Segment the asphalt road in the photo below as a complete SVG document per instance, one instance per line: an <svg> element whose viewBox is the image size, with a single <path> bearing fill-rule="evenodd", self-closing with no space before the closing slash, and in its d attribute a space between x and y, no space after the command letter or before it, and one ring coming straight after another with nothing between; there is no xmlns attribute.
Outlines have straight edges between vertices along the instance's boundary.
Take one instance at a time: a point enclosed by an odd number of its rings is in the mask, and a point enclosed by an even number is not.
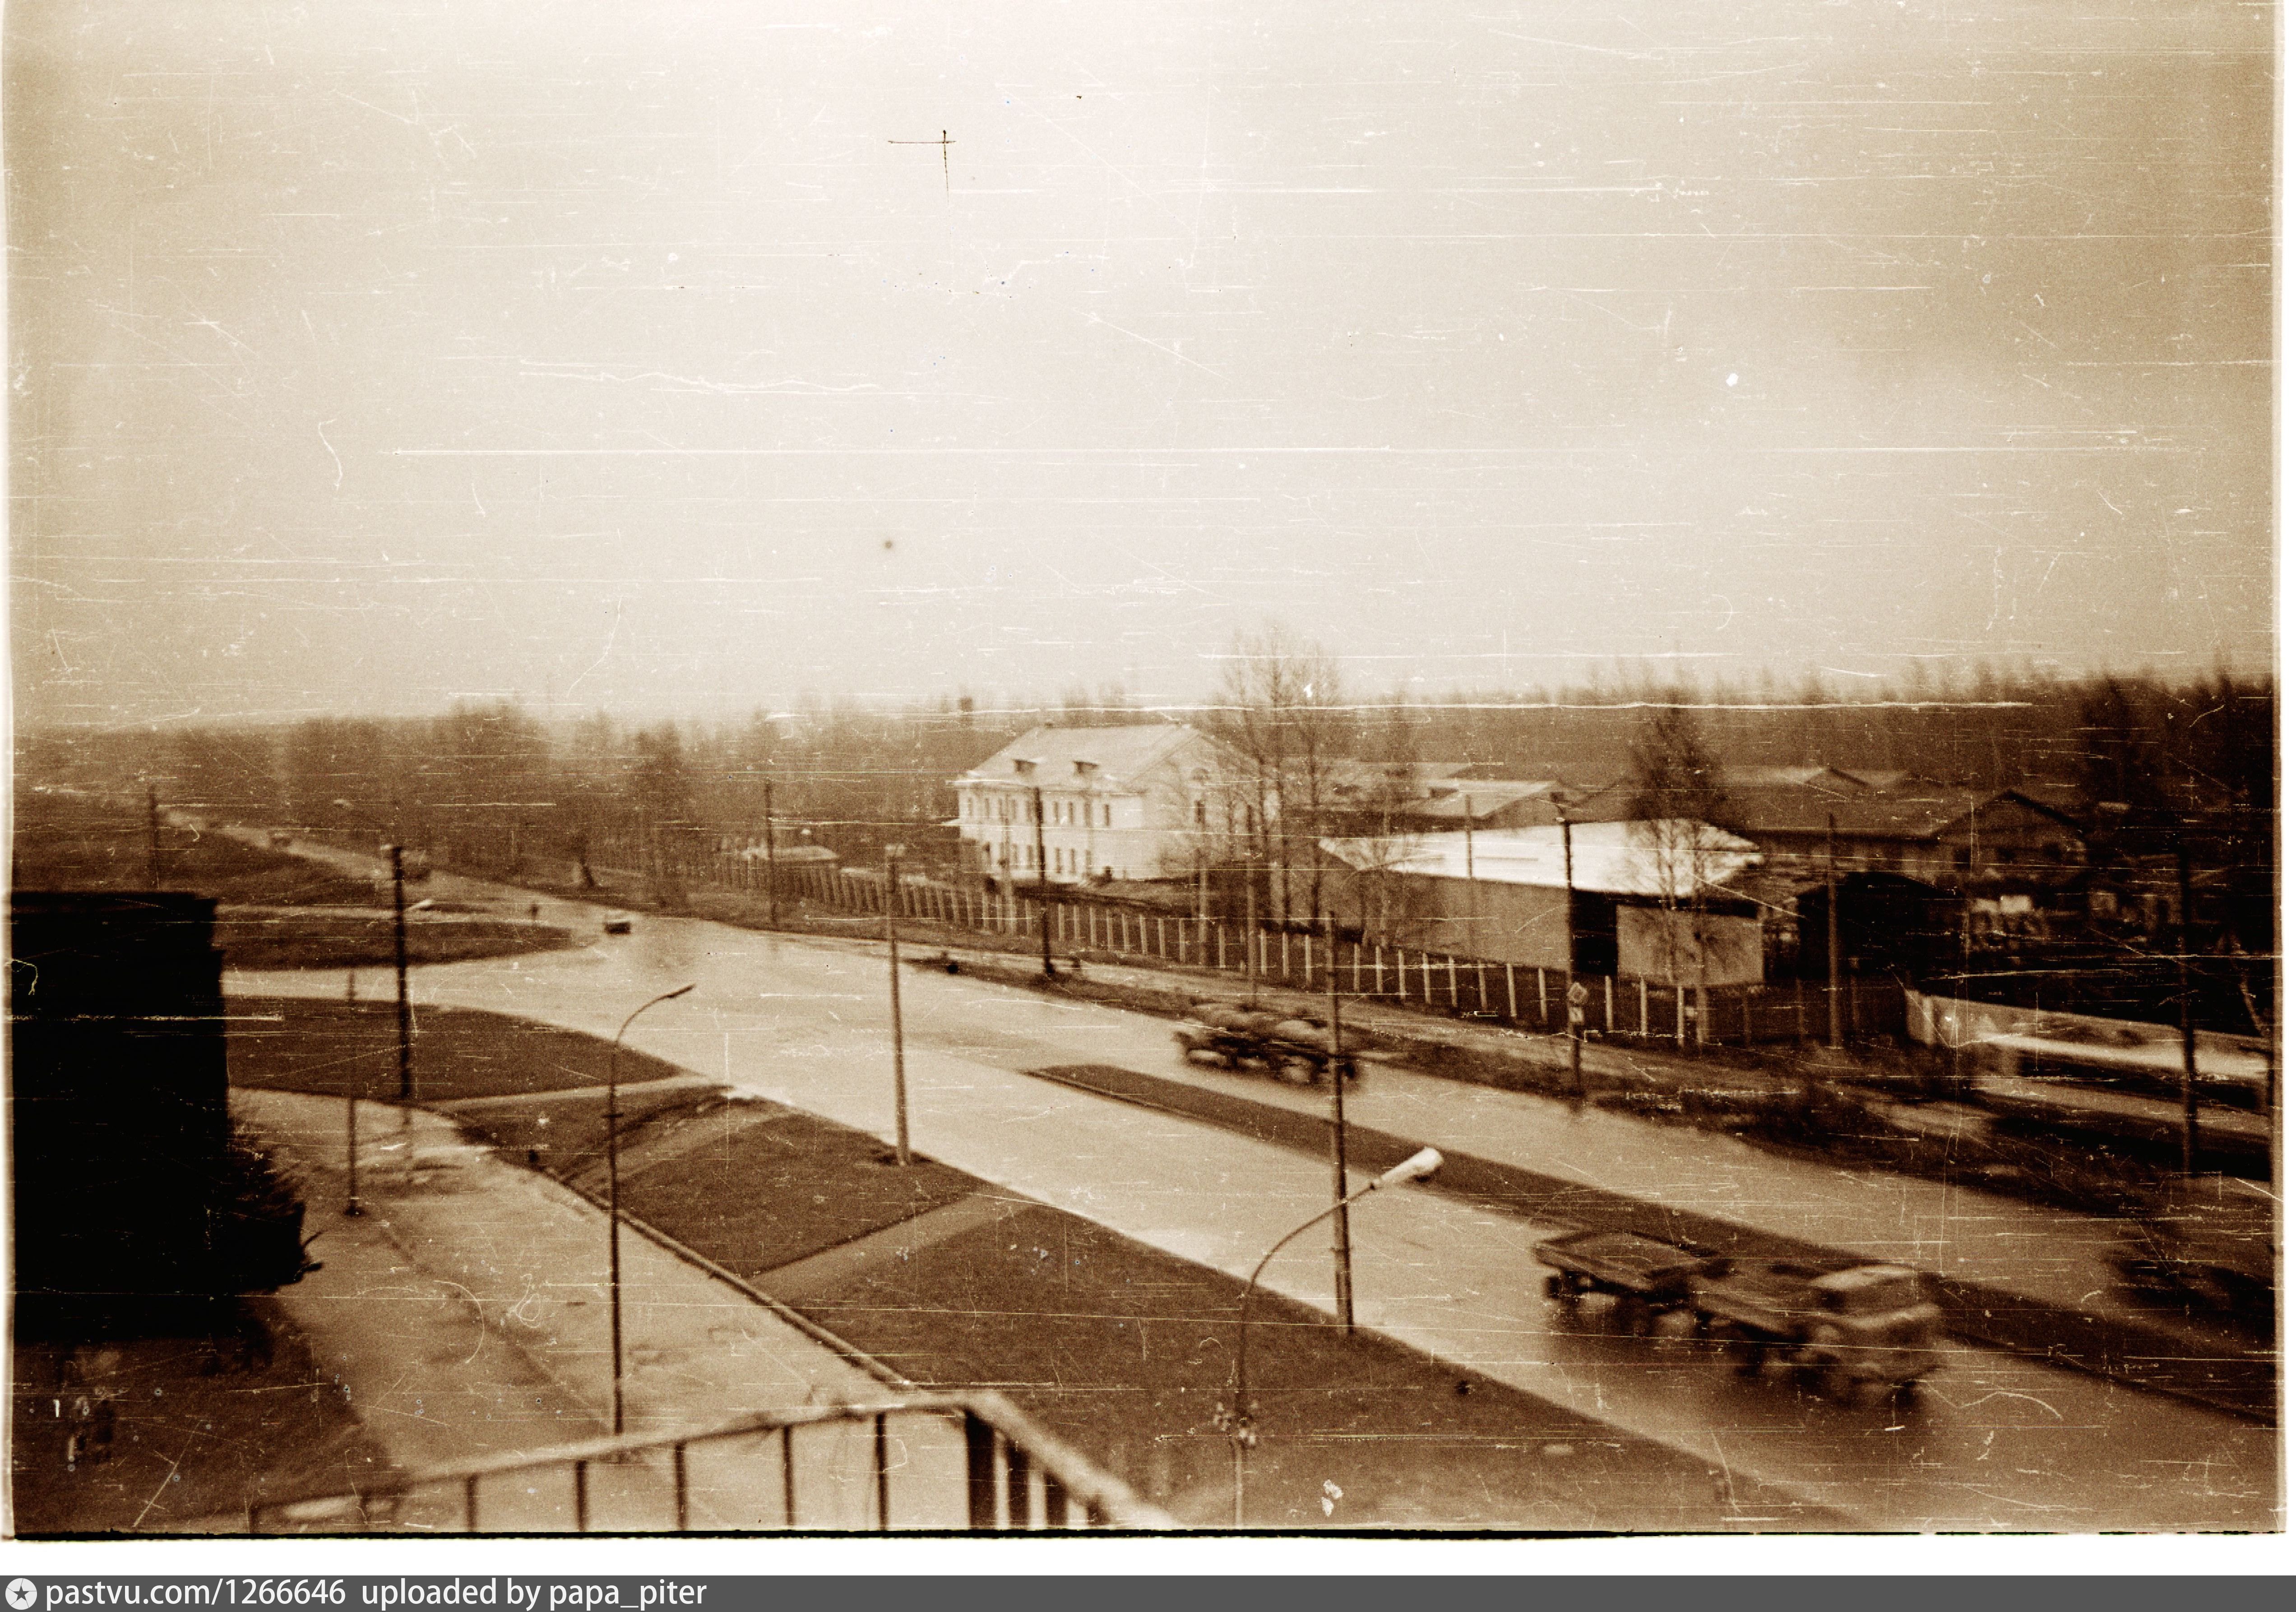
<svg viewBox="0 0 2296 1612"><path fill-rule="evenodd" d="M1780 1379L1747 1379L1688 1346L1611 1336L1550 1305L1527 1248L1550 1229L1426 1191L1406 1188L1371 1199L1354 1214L1358 1319L1400 1340L1710 1461L1721 1484L1756 1477L1876 1529L2062 1531L2266 1529L2281 1526L2276 1430L1993 1352L1956 1346L1911 1406L1849 1409L1801 1395ZM1275 1240L1330 1199L1330 1167L1279 1148L1027 1076L1028 1068L1098 1061L1156 1074L1180 1070L1168 1021L909 969L902 978L912 1136L919 1150L1185 1256L1243 1275ZM598 938L578 950L419 970L415 1002L497 1011L606 1036L648 995L693 981L693 994L650 1011L631 1033L631 1044L728 1084L890 1138L894 1125L886 965L882 945L767 935L708 922L639 914L628 937L601 936L596 909L442 877L429 894L501 901ZM1309 1233L1269 1267L1268 1285L1310 1304L1332 1305L1332 1259L1321 1233ZM340 994L342 975L232 975L226 988L244 994ZM389 973L367 970L359 994L385 995Z"/></svg>

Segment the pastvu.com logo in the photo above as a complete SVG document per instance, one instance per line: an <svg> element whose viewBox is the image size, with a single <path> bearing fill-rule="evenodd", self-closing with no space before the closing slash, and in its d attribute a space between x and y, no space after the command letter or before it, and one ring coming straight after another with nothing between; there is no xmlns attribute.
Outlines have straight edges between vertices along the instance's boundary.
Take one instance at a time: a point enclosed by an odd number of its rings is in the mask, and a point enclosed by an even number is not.
<svg viewBox="0 0 2296 1612"><path fill-rule="evenodd" d="M5 1596L8 1606L15 1612L29 1612L38 1598L37 1587L29 1579L19 1576L11 1580L6 1586Z"/></svg>

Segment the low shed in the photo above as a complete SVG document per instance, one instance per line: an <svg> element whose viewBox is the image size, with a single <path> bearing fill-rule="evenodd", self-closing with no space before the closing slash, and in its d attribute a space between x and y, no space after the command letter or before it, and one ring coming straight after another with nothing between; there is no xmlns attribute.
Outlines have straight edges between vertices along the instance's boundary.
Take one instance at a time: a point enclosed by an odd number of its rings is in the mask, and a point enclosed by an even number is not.
<svg viewBox="0 0 2296 1612"><path fill-rule="evenodd" d="M1324 840L1320 847L1332 865L1333 904L1342 921L1396 944L1556 970L1570 966L1572 929L1578 971L1710 986L1762 981L1762 929L1756 904L1731 884L1761 861L1752 844L1708 824L1665 820L1570 825L1567 856L1563 827Z"/></svg>

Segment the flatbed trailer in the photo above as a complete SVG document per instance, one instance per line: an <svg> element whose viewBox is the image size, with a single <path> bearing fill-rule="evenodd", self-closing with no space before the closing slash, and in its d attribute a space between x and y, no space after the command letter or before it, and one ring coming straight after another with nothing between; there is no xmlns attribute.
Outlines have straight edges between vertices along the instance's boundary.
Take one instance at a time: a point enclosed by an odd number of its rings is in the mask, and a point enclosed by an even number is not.
<svg viewBox="0 0 2296 1612"><path fill-rule="evenodd" d="M1604 1295L1615 1300L1619 1326L1638 1336L1649 1332L1658 1316L1689 1306L1691 1278L1713 1262L1706 1252L1627 1232L1590 1230L1547 1240L1536 1246L1536 1256L1551 1269L1545 1286L1550 1297L1573 1305L1590 1294Z"/></svg>
<svg viewBox="0 0 2296 1612"><path fill-rule="evenodd" d="M1713 1340L1750 1375L1775 1360L1802 1372L1834 1398L1855 1401L1875 1392L1898 1393L1940 1363L1937 1343L1942 1312L1926 1297L1919 1272L1892 1265L1857 1265L1831 1270L1792 1262L1722 1257L1694 1246L1677 1245L1628 1232L1590 1231L1545 1240L1533 1251L1550 1270L1546 1289L1557 1302L1574 1305L1592 1294L1611 1298L1617 1329L1641 1337L1669 1313L1688 1316L1694 1335Z"/></svg>

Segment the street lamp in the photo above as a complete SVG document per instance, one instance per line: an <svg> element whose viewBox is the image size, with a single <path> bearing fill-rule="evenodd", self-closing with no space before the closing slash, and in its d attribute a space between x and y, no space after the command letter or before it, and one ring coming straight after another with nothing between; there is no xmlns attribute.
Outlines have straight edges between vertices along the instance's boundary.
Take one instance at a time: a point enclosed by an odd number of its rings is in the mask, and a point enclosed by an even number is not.
<svg viewBox="0 0 2296 1612"><path fill-rule="evenodd" d="M648 1008L687 994L696 987L690 983L644 1002L623 1021L609 1051L606 1135L609 1180L610 1256L610 1323L612 1365L612 1432L619 1438L624 1430L623 1355L619 1240L618 1119L618 1061L620 1044L631 1023Z"/></svg>
<svg viewBox="0 0 2296 1612"><path fill-rule="evenodd" d="M1246 1453L1257 1442L1255 1407L1250 1393L1248 1362L1249 1327L1251 1302L1267 1265L1291 1240L1325 1219L1381 1188L1424 1180L1438 1173L1444 1162L1441 1153L1431 1148L1423 1148L1354 1192L1319 1211L1280 1239L1258 1263L1241 1298L1239 1310L1235 1395L1233 1407L1221 1407L1214 1424L1232 1436L1234 1479L1234 1525L1243 1526Z"/></svg>

